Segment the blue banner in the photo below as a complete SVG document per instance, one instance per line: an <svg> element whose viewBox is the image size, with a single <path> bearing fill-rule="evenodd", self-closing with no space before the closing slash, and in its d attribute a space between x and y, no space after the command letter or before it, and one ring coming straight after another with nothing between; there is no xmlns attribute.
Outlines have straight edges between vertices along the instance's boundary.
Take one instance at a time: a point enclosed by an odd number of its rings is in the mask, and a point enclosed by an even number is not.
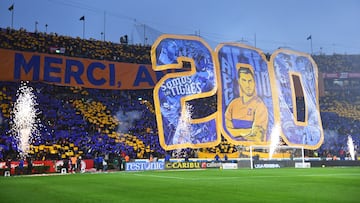
<svg viewBox="0 0 360 203"><path fill-rule="evenodd" d="M323 132L319 110L318 72L317 67L310 55L290 50L279 49L268 59L262 51L254 47L237 43L225 43L218 45L214 52L200 37L188 36L162 35L153 45L151 51L152 66L155 71L169 71L173 69L179 71L166 74L154 87L154 100L158 129L160 145L166 150L185 148L195 148L212 147L219 144L223 135L229 143L248 146L253 145L269 145L276 146L284 143L294 146L303 146L307 149L318 149L324 140ZM193 108L206 108L207 103L190 103L195 99L206 99L217 94L217 109L207 116L193 119Z"/></svg>
<svg viewBox="0 0 360 203"><path fill-rule="evenodd" d="M222 126L222 134L232 142L236 144L248 145L261 144L266 143L269 139L271 131L274 125L273 104L269 71L265 55L259 50L238 44L223 44L218 46L218 51L219 69L218 73L220 77L218 83L220 87L218 91L218 109Z"/></svg>
<svg viewBox="0 0 360 203"><path fill-rule="evenodd" d="M206 117L194 119L192 118L193 108L188 102L194 99L215 95L217 87L215 75L215 67L213 63L212 51L208 45L200 39L196 37L184 37L178 38L175 36L171 36L164 35L155 42L152 49L152 66L154 70L183 69L184 71L165 75L156 85L154 89L154 100L159 132L159 140L162 147L167 150L190 147L190 148L216 146L220 141L219 131L217 127L217 118L215 113Z"/></svg>

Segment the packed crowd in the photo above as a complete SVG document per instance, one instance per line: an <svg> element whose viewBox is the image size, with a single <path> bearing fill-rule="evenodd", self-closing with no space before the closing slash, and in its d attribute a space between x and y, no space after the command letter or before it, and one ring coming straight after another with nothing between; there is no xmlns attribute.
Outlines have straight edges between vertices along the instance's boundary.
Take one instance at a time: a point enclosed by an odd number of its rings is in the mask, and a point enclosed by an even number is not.
<svg viewBox="0 0 360 203"><path fill-rule="evenodd" d="M360 61L360 55L343 55L336 54L332 55L314 55L312 56L314 60L318 65L320 72L336 73L345 72L360 72L360 65L359 67Z"/></svg>
<svg viewBox="0 0 360 203"><path fill-rule="evenodd" d="M36 95L41 118L40 136L33 140L29 153L37 160L54 159L61 159L74 156L81 156L86 159L104 155L115 156L124 152L132 158L164 157L166 152L160 147L158 137L153 105L152 90L144 90L128 91L91 89L75 87L64 87L35 82L28 84L33 87ZM68 56L133 63L150 64L150 47L135 45L118 44L104 41L82 39L43 33L31 33L22 29L18 30L0 29L0 48L54 54L62 54ZM341 95L333 94L320 98L320 102L322 121L325 132L325 142L318 151L319 156L332 156L347 148L347 136L351 135L355 142L355 146L360 146L360 104L355 100L342 99ZM0 83L0 161L10 157L16 160L17 150L16 140L9 134L11 119L11 109L16 99L16 91L21 83L8 81ZM360 63L360 56L355 56L333 55L335 56L313 56L321 71L359 71ZM194 117L209 114L216 111L216 95L210 99L195 101L201 103L203 108L195 110ZM233 153L237 151L236 147L223 138L221 144L215 147L196 150L213 153ZM54 52L54 48L64 48L60 53ZM192 150L186 149L186 154L197 154Z"/></svg>
<svg viewBox="0 0 360 203"><path fill-rule="evenodd" d="M27 85L33 87L37 99L40 123L37 125L39 131L40 137L34 136L33 142L29 153L33 155L35 159L39 160L52 159L60 159L76 155L80 155L84 158L92 158L97 155L109 155L114 156L124 152L132 157L145 158L151 154L164 153L160 148L158 139L154 132L156 132L155 126L155 115L149 109L144 101L149 101L151 97L150 91L146 90L130 91L121 91L89 89L57 86L40 83L31 83ZM3 108L2 115L2 123L0 131L0 158L4 158L10 155L14 155L18 148L15 138L8 133L11 128L11 114L9 108ZM15 101L17 88L22 84L14 82L2 82L0 88L0 99L3 106L10 107Z"/></svg>
<svg viewBox="0 0 360 203"><path fill-rule="evenodd" d="M120 44L104 41L92 39L86 40L64 36L57 35L56 33L52 33L48 34L43 32L28 32L24 29L16 30L6 29L0 28L0 48L45 53L61 54L67 56L89 58L99 60L115 61L122 62L142 64L148 64L151 62L150 57L150 46Z"/></svg>

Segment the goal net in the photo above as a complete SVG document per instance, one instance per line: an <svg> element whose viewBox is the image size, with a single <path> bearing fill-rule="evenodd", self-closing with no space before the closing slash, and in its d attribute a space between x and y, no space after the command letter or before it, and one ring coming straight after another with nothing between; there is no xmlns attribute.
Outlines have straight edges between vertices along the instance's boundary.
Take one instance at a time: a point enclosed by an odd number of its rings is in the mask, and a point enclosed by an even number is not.
<svg viewBox="0 0 360 203"><path fill-rule="evenodd" d="M250 160L250 164L251 168L269 168L292 167L298 167L304 168L305 166L304 151L304 147L300 146L278 146L274 147L270 146L265 146L253 145L248 148L249 152L248 152Z"/></svg>

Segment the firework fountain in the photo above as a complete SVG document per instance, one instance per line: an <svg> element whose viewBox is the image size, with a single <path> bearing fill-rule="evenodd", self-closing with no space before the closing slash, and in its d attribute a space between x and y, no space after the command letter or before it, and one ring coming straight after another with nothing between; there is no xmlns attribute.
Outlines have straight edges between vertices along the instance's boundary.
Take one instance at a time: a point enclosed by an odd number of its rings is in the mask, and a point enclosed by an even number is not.
<svg viewBox="0 0 360 203"><path fill-rule="evenodd" d="M347 142L349 153L351 157L351 160L355 160L355 152L353 140L351 136L352 135L348 135L348 139Z"/></svg>
<svg viewBox="0 0 360 203"><path fill-rule="evenodd" d="M12 119L11 124L11 132L15 139L17 143L19 153L22 158L26 157L29 150L30 144L39 134L38 128L39 124L39 120L36 118L39 113L36 107L37 107L36 98L31 87L28 86L28 82L21 82L21 85L17 91L17 99L14 105L11 116Z"/></svg>
<svg viewBox="0 0 360 203"><path fill-rule="evenodd" d="M270 146L269 155L269 159L273 159L272 158L276 150L279 145L280 141L280 130L281 130L279 125L277 124L273 127L270 137Z"/></svg>
<svg viewBox="0 0 360 203"><path fill-rule="evenodd" d="M173 144L178 144L191 143L191 136L192 130L190 122L192 116L192 112L193 108L190 104L186 104L185 108L182 113L179 119L178 123L173 140ZM173 151L173 156L179 158L185 156L186 152L181 149L178 149Z"/></svg>

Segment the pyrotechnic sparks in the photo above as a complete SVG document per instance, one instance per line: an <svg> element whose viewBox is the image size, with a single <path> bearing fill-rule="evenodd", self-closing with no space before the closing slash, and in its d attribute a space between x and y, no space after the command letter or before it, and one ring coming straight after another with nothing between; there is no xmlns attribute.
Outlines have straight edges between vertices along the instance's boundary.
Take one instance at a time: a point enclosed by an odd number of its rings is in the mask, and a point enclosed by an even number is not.
<svg viewBox="0 0 360 203"><path fill-rule="evenodd" d="M281 127L279 125L275 125L272 130L270 137L270 146L269 155L269 159L273 159L272 158L276 150L280 143L280 139Z"/></svg>
<svg viewBox="0 0 360 203"><path fill-rule="evenodd" d="M177 128L175 132L173 140L173 144L179 144L190 143L192 142L191 138L192 128L190 123L192 115L193 107L192 105L188 104L186 104L185 108L182 113L179 119ZM184 157L185 157L187 153L186 150L181 149L177 149L173 151L173 157L179 158Z"/></svg>
<svg viewBox="0 0 360 203"><path fill-rule="evenodd" d="M348 134L348 138L347 143L349 152L351 159L351 160L355 160L355 149L352 137L349 135Z"/></svg>
<svg viewBox="0 0 360 203"><path fill-rule="evenodd" d="M21 157L25 157L28 153L30 144L35 138L35 137L39 135L38 129L39 123L37 117L39 113L37 109L36 110L37 105L36 98L33 91L32 87L27 86L28 82L21 82L21 86L17 91L17 99L14 105L11 116L12 117L11 126L11 132L17 142L18 146L18 150Z"/></svg>
<svg viewBox="0 0 360 203"><path fill-rule="evenodd" d="M191 139L192 128L190 123L192 115L193 108L192 105L188 104L186 104L185 108L182 112L182 113L178 122L178 125L174 135L173 142L173 144L178 144L191 143Z"/></svg>

